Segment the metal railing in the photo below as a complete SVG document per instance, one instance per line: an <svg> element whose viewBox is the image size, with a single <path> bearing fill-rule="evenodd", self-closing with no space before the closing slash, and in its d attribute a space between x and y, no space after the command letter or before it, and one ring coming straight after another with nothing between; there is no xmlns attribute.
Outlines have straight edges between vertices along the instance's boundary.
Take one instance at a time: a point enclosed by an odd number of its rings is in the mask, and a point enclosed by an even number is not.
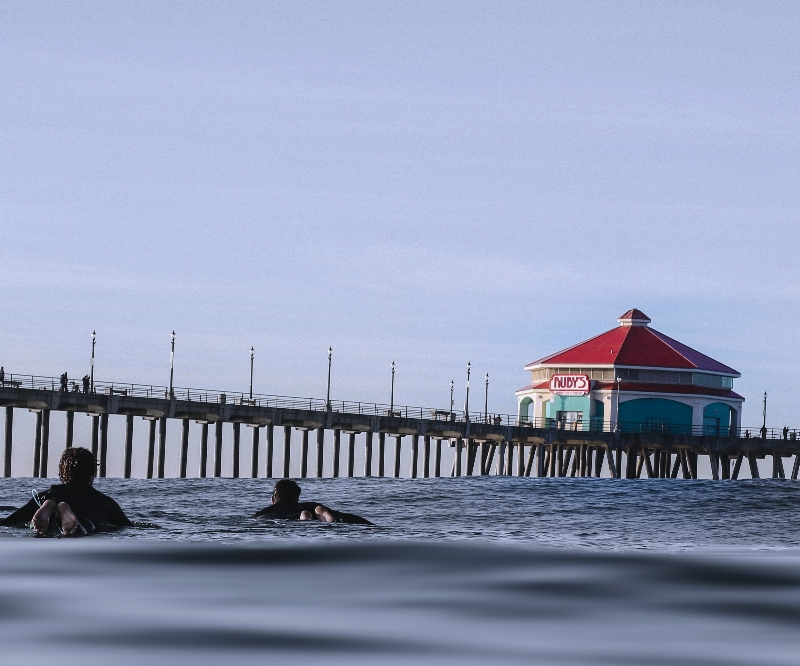
<svg viewBox="0 0 800 666"><path fill-rule="evenodd" d="M477 412L466 413L462 410L458 410L352 401L330 400L330 410L336 413L394 418L435 420L496 426L507 426L577 432L613 433L617 432L669 436L726 437L796 441L800 438L800 430L791 428L734 427L728 428L662 423L655 424L634 422L606 423L594 417L586 421L566 421L549 418L528 418L505 414ZM86 382L52 377L5 373L0 381L0 388L30 389L160 399L170 399L169 389L165 386L115 382L95 381L93 393ZM263 394L253 394L252 399L249 393L181 387L173 387L173 399L216 405L224 403L239 405L326 412L327 406L325 399Z"/></svg>

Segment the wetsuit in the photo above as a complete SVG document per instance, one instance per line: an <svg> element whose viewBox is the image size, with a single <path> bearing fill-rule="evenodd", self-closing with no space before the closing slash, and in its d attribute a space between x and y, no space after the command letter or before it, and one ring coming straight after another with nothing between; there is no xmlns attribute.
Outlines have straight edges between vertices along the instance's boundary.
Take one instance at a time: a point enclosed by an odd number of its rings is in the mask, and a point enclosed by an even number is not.
<svg viewBox="0 0 800 666"><path fill-rule="evenodd" d="M280 501L265 508L254 514L253 518L265 518L299 520L300 515L304 510L309 512L314 515L316 506L325 506L315 502L290 502ZM372 525L371 522L357 515L341 512L324 507L334 516L335 522L340 523Z"/></svg>
<svg viewBox="0 0 800 666"><path fill-rule="evenodd" d="M88 484L82 483L73 484L57 484L38 496L41 503L49 499L58 504L65 501L87 532L93 532L100 528L108 526L129 526L133 524L114 500ZM27 526L40 506L32 498L27 504L0 521L0 526Z"/></svg>

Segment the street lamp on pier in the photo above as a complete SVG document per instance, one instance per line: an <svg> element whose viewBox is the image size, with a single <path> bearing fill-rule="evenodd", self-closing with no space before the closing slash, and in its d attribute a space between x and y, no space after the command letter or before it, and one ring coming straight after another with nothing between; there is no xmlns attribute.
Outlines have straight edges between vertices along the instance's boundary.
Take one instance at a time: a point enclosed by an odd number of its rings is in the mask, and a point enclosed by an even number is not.
<svg viewBox="0 0 800 666"><path fill-rule="evenodd" d="M328 354L328 370L327 387L326 408L328 412L331 408L330 399L331 370L332 356L332 347L329 347Z"/></svg>
<svg viewBox="0 0 800 666"><path fill-rule="evenodd" d="M453 412L454 406L454 382L455 381L451 380L450 387L450 420L454 420Z"/></svg>
<svg viewBox="0 0 800 666"><path fill-rule="evenodd" d="M251 346L250 353L250 388L249 395L251 402L253 398L253 379L254 357L254 347Z"/></svg>
<svg viewBox="0 0 800 666"><path fill-rule="evenodd" d="M390 406L390 416L394 417L394 411L393 407L394 403L394 393L395 371L395 363L396 362L392 361L391 368L391 383Z"/></svg>
<svg viewBox="0 0 800 666"><path fill-rule="evenodd" d="M92 337L91 365L90 374L90 389L91 393L94 393L94 364L95 354L96 334L96 330L93 330Z"/></svg>
<svg viewBox="0 0 800 666"><path fill-rule="evenodd" d="M174 329L171 335L171 345L170 368L169 397L171 398L174 397L173 385L174 373L174 359L175 341L176 335Z"/></svg>
<svg viewBox="0 0 800 666"><path fill-rule="evenodd" d="M488 395L489 379L489 375L490 374L486 373L485 380L485 405L484 422L488 424Z"/></svg>
<svg viewBox="0 0 800 666"><path fill-rule="evenodd" d="M469 394L470 382L471 366L471 362L468 362L467 367L466 395L465 404L465 418L468 423L469 420Z"/></svg>

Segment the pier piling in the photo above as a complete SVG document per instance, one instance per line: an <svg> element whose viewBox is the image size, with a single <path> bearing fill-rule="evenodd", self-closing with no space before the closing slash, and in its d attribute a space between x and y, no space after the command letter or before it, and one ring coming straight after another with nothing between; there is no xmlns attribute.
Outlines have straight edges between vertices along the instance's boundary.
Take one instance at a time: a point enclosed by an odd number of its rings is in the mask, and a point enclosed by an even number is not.
<svg viewBox="0 0 800 666"><path fill-rule="evenodd" d="M167 420L166 416L162 416L159 420L159 441L158 458L157 475L159 479L164 478L165 474L166 443L167 425Z"/></svg>
<svg viewBox="0 0 800 666"><path fill-rule="evenodd" d="M231 451L232 461L232 478L239 478L240 474L240 450L241 424L237 422L232 424L232 447ZM258 463L258 441L256 436L256 444L251 451L251 475L254 479L257 473ZM257 432L257 426L252 429Z"/></svg>
<svg viewBox="0 0 800 666"><path fill-rule="evenodd" d="M146 479L152 479L153 477L155 452L156 430L156 418L148 418L149 424L147 462Z"/></svg>
<svg viewBox="0 0 800 666"><path fill-rule="evenodd" d="M37 410L36 413L35 439L34 444L33 465L32 476L36 478L40 477L40 466L41 446L42 424L42 410Z"/></svg>
<svg viewBox="0 0 800 666"><path fill-rule="evenodd" d="M208 458L208 423L204 421L201 425L201 445L200 452L199 475L200 478L206 478L207 474Z"/></svg>
<svg viewBox="0 0 800 666"><path fill-rule="evenodd" d="M215 478L219 478L221 475L221 470L222 450L223 436L222 421L218 419L215 423L215 438L214 461L214 468L213 473Z"/></svg>
<svg viewBox="0 0 800 666"><path fill-rule="evenodd" d="M96 460L98 459L99 439L99 415L95 414L91 414L91 451Z"/></svg>
<svg viewBox="0 0 800 666"><path fill-rule="evenodd" d="M187 470L188 448L189 442L190 420L184 417L182 425L181 446L180 454L179 473L180 478L186 478Z"/></svg>
<svg viewBox="0 0 800 666"><path fill-rule="evenodd" d="M348 453L347 474L348 478L354 477L354 469L355 447L355 433L351 431L348 435Z"/></svg>
<svg viewBox="0 0 800 666"><path fill-rule="evenodd" d="M99 466L99 475L102 478L107 476L107 462L108 440L108 413L103 413L100 417L100 434L99 451L100 455Z"/></svg>
<svg viewBox="0 0 800 666"><path fill-rule="evenodd" d="M332 478L339 478L339 472L341 449L341 429L335 429L334 432L333 451L332 468Z"/></svg>
<svg viewBox="0 0 800 666"><path fill-rule="evenodd" d="M273 478L274 441L274 425L271 423L266 426L266 441L265 464L265 478Z"/></svg>
<svg viewBox="0 0 800 666"><path fill-rule="evenodd" d="M8 406L5 411L4 465L4 477L9 478L11 475L12 448L13 442L13 407Z"/></svg>
<svg viewBox="0 0 800 666"><path fill-rule="evenodd" d="M73 444L74 432L74 411L67 411L65 415L66 419L65 446L65 448L72 448Z"/></svg>
<svg viewBox="0 0 800 666"><path fill-rule="evenodd" d="M253 430L252 440L253 439L250 451L250 479L258 479L258 449L259 441L258 443L260 427L255 424L249 427Z"/></svg>
<svg viewBox="0 0 800 666"><path fill-rule="evenodd" d="M284 428L283 467L283 478L289 478L290 474L291 441L291 426L286 425Z"/></svg>
<svg viewBox="0 0 800 666"><path fill-rule="evenodd" d="M371 476L372 471L373 437L372 430L365 432L365 451L364 476ZM356 436L353 433L353 438Z"/></svg>

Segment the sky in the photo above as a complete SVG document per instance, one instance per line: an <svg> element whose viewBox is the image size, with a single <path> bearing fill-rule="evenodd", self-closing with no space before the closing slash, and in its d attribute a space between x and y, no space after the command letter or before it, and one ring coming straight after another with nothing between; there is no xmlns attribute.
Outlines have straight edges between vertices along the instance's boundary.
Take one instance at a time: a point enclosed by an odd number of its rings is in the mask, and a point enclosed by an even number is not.
<svg viewBox="0 0 800 666"><path fill-rule="evenodd" d="M463 406L467 361L472 363L471 405L484 403L484 374L489 373L489 411L514 413L514 390L528 383L524 364L616 326L618 316L633 306L646 312L655 328L741 371L734 388L746 398L742 425L760 425L762 394L769 392L768 425L800 427L798 277L800 190L800 6L795 3L678 2L512 3L238 2L38 3L0 1L0 359L7 373L81 376L89 371L92 330L97 330L96 379L164 385L169 381L170 332L176 331L175 385L247 391L251 345L255 350L254 390L261 393L325 397L328 347L333 347L331 398L389 402L392 360L396 362L395 403L447 408L451 379L456 383L455 406Z"/></svg>

